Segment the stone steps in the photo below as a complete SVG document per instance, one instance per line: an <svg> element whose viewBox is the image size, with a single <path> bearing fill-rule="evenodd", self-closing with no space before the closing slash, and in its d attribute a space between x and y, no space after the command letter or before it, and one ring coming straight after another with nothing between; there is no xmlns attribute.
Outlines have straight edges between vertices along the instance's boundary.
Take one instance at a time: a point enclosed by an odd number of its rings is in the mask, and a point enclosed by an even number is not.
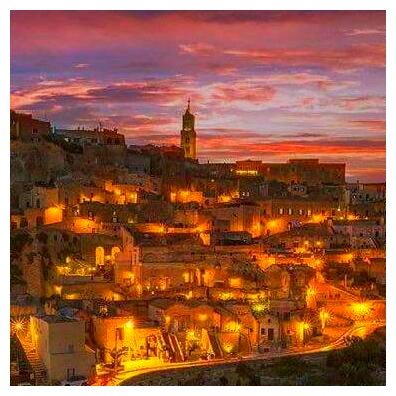
<svg viewBox="0 0 396 396"><path fill-rule="evenodd" d="M44 385L48 385L47 377L47 373L44 365L40 359L38 355L34 346L26 336L18 336L20 342L22 346L29 363L32 369L36 381L36 385L40 386Z"/></svg>

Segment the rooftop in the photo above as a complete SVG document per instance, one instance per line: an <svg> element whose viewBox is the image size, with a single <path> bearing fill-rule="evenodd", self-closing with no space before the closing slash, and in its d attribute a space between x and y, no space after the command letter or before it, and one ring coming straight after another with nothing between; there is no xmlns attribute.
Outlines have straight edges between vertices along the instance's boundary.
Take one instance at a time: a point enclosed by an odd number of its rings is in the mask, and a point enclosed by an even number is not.
<svg viewBox="0 0 396 396"><path fill-rule="evenodd" d="M136 232L134 229L130 230L134 237L136 244L142 246L153 246L170 245L180 243L191 243L195 245L201 243L196 233L152 233Z"/></svg>
<svg viewBox="0 0 396 396"><path fill-rule="evenodd" d="M43 315L41 316L37 316L37 318L44 321L48 323L63 323L78 322L80 321L76 319L71 317L58 315Z"/></svg>

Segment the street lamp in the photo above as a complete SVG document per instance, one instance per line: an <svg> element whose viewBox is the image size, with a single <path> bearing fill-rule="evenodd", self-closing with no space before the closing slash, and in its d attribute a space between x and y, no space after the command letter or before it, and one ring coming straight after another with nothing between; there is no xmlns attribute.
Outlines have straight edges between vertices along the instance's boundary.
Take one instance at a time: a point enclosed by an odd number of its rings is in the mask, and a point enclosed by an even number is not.
<svg viewBox="0 0 396 396"><path fill-rule="evenodd" d="M309 329L310 328L310 324L306 322L300 322L299 326L300 334L300 338L303 343L305 343L305 331Z"/></svg>
<svg viewBox="0 0 396 396"><path fill-rule="evenodd" d="M319 318L320 316L322 330L324 329L326 325L326 321L329 319L330 315L328 312L322 309L319 314Z"/></svg>
<svg viewBox="0 0 396 396"><path fill-rule="evenodd" d="M18 335L18 332L22 331L24 328L24 322L21 320L13 320L11 323L11 329L13 333Z"/></svg>

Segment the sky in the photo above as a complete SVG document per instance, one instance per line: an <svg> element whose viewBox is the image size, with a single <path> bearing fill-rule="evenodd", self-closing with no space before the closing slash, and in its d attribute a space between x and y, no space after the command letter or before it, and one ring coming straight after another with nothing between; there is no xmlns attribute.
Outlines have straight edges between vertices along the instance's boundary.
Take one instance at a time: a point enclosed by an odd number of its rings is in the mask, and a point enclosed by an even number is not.
<svg viewBox="0 0 396 396"><path fill-rule="evenodd" d="M199 162L228 162L248 158L271 162L284 162L291 158L318 158L324 162L346 162L348 181L385 182L386 130L386 14L382 11L11 11L11 108L31 113L37 117L50 120L56 127L95 127L99 121L107 128L117 127L125 136L128 144L179 144L182 114L190 97L192 110L196 115L198 154Z"/></svg>

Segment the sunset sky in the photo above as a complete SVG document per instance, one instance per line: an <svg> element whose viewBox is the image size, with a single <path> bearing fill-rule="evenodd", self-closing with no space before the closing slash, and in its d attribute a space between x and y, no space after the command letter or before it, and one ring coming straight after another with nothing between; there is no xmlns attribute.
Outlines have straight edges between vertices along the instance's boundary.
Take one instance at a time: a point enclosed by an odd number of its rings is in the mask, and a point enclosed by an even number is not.
<svg viewBox="0 0 396 396"><path fill-rule="evenodd" d="M198 156L200 161L229 161L249 158L272 162L283 162L290 158L315 157L325 162L347 162L347 180L385 181L386 80L385 75L386 49L385 12L377 11L324 12L292 11L221 11L217 12L191 11L181 12L133 11L11 11L11 108L32 113L38 117L47 118L58 127L94 126L100 120L105 127L117 127L126 136L128 144L179 144L181 115L190 96L193 113L197 114Z"/></svg>

